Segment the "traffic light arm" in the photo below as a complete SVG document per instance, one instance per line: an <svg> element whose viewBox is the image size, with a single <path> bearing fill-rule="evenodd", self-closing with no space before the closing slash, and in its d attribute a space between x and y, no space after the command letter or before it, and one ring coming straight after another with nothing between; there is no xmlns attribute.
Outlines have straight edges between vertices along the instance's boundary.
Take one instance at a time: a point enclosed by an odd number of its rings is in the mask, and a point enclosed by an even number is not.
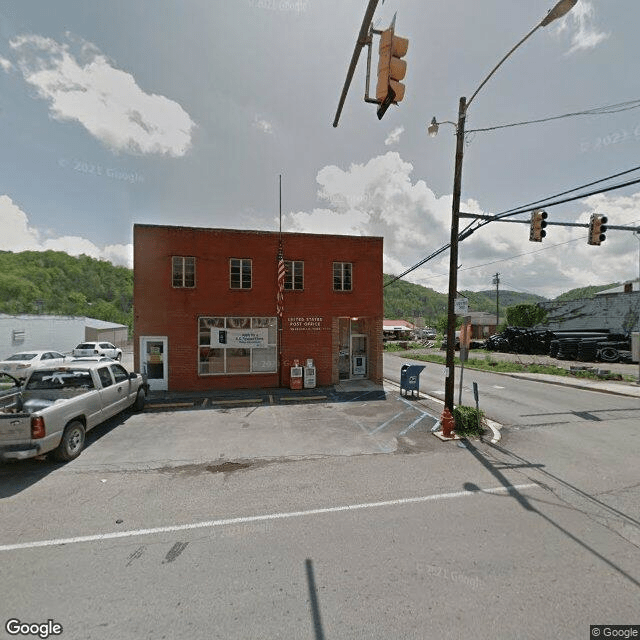
<svg viewBox="0 0 640 640"><path fill-rule="evenodd" d="M487 215L466 213L460 212L460 218L478 219L487 221L488 222L494 222L517 223L530 225L530 219L522 220L510 219ZM568 227L574 227L589 228L589 223L554 222L554 221L545 220L547 226L552 225ZM607 230L622 230L640 233L640 227L636 227L625 225L611 225L607 223Z"/></svg>
<svg viewBox="0 0 640 640"><path fill-rule="evenodd" d="M383 33L380 30L370 29L368 39L366 42L366 45L368 49L367 58L367 67L365 87L365 94L364 98L365 102L369 103L380 104L380 101L375 98L371 98L369 94L370 84L371 59L372 53L371 53L374 34L379 36Z"/></svg>
<svg viewBox="0 0 640 640"><path fill-rule="evenodd" d="M379 0L369 0L369 1L352 56L343 88L333 123L333 128L337 127L341 113L360 54L362 47L366 45L367 41L367 35Z"/></svg>

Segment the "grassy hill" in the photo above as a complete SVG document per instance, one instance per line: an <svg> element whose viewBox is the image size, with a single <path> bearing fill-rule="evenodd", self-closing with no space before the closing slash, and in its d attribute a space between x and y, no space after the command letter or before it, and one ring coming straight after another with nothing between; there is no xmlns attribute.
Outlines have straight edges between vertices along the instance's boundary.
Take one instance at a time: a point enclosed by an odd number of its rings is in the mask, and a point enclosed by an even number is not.
<svg viewBox="0 0 640 640"><path fill-rule="evenodd" d="M564 293L558 296L553 300L557 301L567 301L592 298L597 292L618 286L622 283L613 283L611 284L594 286L590 286L582 288L577 288Z"/></svg>
<svg viewBox="0 0 640 640"><path fill-rule="evenodd" d="M84 316L127 325L131 332L133 321L133 271L125 267L115 266L108 261L98 260L85 256L73 257L64 252L50 251L41 252L31 251L15 253L0 250L0 313L11 314L31 314L38 313L60 315Z"/></svg>
<svg viewBox="0 0 640 640"><path fill-rule="evenodd" d="M133 321L133 271L125 267L115 266L107 261L94 259L84 255L73 257L63 252L50 251L42 252L28 251L17 253L0 250L0 313L13 314L26 314L41 313L59 315L86 316L127 325L131 332ZM384 317L398 319L424 318L428 324L434 324L447 313L447 294L403 280L399 280L384 288ZM492 289L477 292L469 291L460 292L469 300L470 310L496 313L496 291ZM500 316L504 319L507 307L519 304L534 304L547 299L535 295L504 290L500 290ZM555 300L571 300L591 297L598 291L618 285L614 284L574 289L559 296ZM392 276L384 275L384 283L390 281Z"/></svg>
<svg viewBox="0 0 640 640"><path fill-rule="evenodd" d="M447 294L437 292L430 288L425 287L402 280L399 280L384 288L384 314L386 318L398 319L402 318L410 320L415 317L425 318L428 324L433 324L447 312ZM468 298L470 311L483 311L495 314L496 308L496 294L495 289L476 292L470 291L462 291L461 295ZM548 299L534 294L521 293L507 290L500 290L500 314L502 318L507 307L519 304L534 304ZM391 280L392 276L384 275L384 282Z"/></svg>

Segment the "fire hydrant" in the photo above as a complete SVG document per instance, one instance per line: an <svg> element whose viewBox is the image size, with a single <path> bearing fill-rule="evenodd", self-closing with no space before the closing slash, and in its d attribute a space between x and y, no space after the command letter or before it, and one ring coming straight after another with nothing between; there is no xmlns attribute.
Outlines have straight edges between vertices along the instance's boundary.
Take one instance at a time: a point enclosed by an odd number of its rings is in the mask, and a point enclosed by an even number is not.
<svg viewBox="0 0 640 640"><path fill-rule="evenodd" d="M445 406L440 420L442 428L442 435L447 438L450 438L454 436L453 431L455 427L455 421L452 415L447 407Z"/></svg>

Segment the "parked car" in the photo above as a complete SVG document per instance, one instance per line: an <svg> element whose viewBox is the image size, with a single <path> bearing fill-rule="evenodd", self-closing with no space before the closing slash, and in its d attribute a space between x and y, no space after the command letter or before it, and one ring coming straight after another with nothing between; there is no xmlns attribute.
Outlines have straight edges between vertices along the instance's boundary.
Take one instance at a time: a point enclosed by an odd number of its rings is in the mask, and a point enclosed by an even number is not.
<svg viewBox="0 0 640 640"><path fill-rule="evenodd" d="M76 363L91 362L113 362L115 359L105 356L98 355L94 356L90 356L72 357L69 361L70 364Z"/></svg>
<svg viewBox="0 0 640 640"><path fill-rule="evenodd" d="M432 340L436 339L437 333L436 329L430 328L426 327L428 328L423 328L421 332L421 337L424 339Z"/></svg>
<svg viewBox="0 0 640 640"><path fill-rule="evenodd" d="M48 350L32 350L14 354L0 361L0 370L20 379L24 379L35 369L42 366L53 366L65 362L66 356L60 352Z"/></svg>
<svg viewBox="0 0 640 640"><path fill-rule="evenodd" d="M72 352L74 357L97 356L95 355L105 356L117 360L121 360L122 356L122 350L109 342L83 342L76 346Z"/></svg>
<svg viewBox="0 0 640 640"><path fill-rule="evenodd" d="M0 395L0 460L20 460L48 453L60 461L69 461L79 456L84 446L85 432L125 409L143 410L148 386L141 374L128 372L120 363L112 362L87 363L35 369L21 386L12 385L10 378L6 383L6 387Z"/></svg>

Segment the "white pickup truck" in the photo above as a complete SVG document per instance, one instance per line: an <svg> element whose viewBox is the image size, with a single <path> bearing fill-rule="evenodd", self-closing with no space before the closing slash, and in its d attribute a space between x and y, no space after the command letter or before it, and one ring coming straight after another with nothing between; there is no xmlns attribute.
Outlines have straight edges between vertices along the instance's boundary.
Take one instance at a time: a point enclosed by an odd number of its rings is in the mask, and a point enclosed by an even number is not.
<svg viewBox="0 0 640 640"><path fill-rule="evenodd" d="M23 459L49 453L57 460L68 461L77 457L83 449L86 431L128 408L143 410L148 387L142 374L130 373L117 362L89 363L66 364L33 370L22 386L17 382L13 387L7 382L11 378L4 373L0 393L0 460Z"/></svg>

